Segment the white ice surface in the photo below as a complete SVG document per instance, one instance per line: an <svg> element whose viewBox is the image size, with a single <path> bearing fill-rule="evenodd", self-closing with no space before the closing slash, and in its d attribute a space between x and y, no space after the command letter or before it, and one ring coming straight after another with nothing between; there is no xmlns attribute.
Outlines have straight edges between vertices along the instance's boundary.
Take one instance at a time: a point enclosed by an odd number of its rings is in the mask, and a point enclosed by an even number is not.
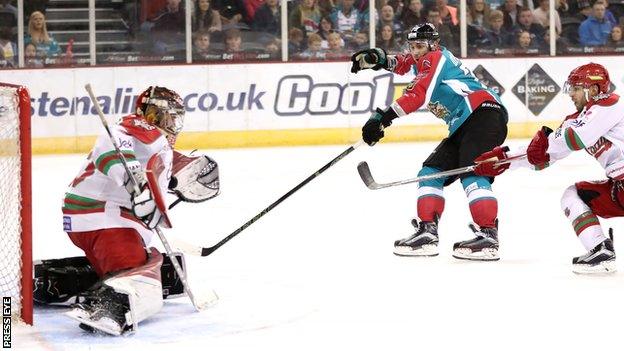
<svg viewBox="0 0 624 351"><path fill-rule="evenodd" d="M384 182L413 177L435 143L381 144L370 149L366 144L321 175L207 258L187 257L191 284L198 290L213 288L221 298L215 307L197 314L185 298L168 301L160 314L141 324L138 333L122 337L93 336L78 329L76 323L62 315L62 309L35 309L35 328L15 327L12 333L14 349L100 350L170 350L553 350L624 349L622 322L624 314L624 272L609 276L581 276L571 273L570 258L585 252L560 209L559 198L565 188L576 181L601 179L605 176L597 163L581 151L542 172L520 170L503 174L494 184L500 207L501 262L462 262L451 257L452 243L470 237L468 203L458 181L446 189L446 208L440 226L440 256L433 258L406 258L392 255L392 241L411 234L410 218L415 214L415 185L369 191L358 178L356 164L367 159L377 180ZM201 204L180 204L171 213L174 229L166 231L166 235L207 246L219 241L341 152L348 146L273 148L205 151L219 162L223 193L217 198ZM62 230L61 202L67 185L75 176L85 155L34 157L33 162L34 259L62 257L81 254ZM616 219L601 222L616 229L616 251L622 220Z"/></svg>

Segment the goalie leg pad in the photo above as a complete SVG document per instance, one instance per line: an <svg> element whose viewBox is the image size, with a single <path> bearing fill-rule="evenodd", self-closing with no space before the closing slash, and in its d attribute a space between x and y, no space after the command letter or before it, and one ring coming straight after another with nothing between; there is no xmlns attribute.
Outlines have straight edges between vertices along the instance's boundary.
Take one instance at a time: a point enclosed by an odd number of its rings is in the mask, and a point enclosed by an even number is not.
<svg viewBox="0 0 624 351"><path fill-rule="evenodd" d="M63 303L85 291L96 283L99 279L95 271L85 256L34 261L33 296L34 302L42 304Z"/></svg>
<svg viewBox="0 0 624 351"><path fill-rule="evenodd" d="M70 299L75 298L80 301L82 295L88 294L88 290L98 282L99 277L85 256L74 257L36 261L34 265L33 296L35 302L41 304L70 304ZM162 293L163 299L180 297L185 295L184 287L171 262L171 258L163 253L163 263L160 270L162 281ZM186 269L183 255L179 253L174 253L183 271Z"/></svg>
<svg viewBox="0 0 624 351"><path fill-rule="evenodd" d="M151 248L148 261L145 265L126 271L121 272L104 281L105 285L112 287L115 292L122 294L127 295L129 300L129 314L126 314L126 322L128 326L132 326L133 330L137 330L138 323L159 312L163 305L161 277L160 268L163 262L163 257L155 248Z"/></svg>
<svg viewBox="0 0 624 351"><path fill-rule="evenodd" d="M136 331L140 322L159 312L163 304L160 276L160 270L163 260L162 256L156 249L152 248L147 263L139 267L119 272L104 280L99 288L93 292L84 304L80 304L65 315L80 322L83 329L95 329L111 335L120 335L127 331Z"/></svg>

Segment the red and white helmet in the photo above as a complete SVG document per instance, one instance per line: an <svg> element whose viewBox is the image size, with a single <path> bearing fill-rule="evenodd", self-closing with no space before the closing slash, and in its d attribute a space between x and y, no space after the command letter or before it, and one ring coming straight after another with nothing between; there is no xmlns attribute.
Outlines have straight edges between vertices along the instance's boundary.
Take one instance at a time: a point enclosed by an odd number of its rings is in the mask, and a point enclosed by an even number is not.
<svg viewBox="0 0 624 351"><path fill-rule="evenodd" d="M164 87L151 86L140 94L136 103L136 113L144 116L149 123L157 127L173 138L182 130L185 111L182 98L174 91ZM157 109L155 113L148 113L148 107L153 106Z"/></svg>
<svg viewBox="0 0 624 351"><path fill-rule="evenodd" d="M594 85L598 85L600 93L607 93L610 88L610 81L609 74L605 67L596 63L590 63L578 67L571 71L565 84L564 85L564 92L568 93L572 87L579 86L584 89L588 89Z"/></svg>

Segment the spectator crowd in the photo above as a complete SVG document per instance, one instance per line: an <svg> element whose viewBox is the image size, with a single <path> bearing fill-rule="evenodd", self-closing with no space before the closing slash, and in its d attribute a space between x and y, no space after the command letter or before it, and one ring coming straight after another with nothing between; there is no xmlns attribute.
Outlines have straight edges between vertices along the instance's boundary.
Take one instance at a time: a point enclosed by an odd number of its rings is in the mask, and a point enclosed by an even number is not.
<svg viewBox="0 0 624 351"><path fill-rule="evenodd" d="M555 30L557 54L572 54L592 52L624 52L623 29L624 1L610 4L608 0L556 0L554 13L550 13L549 0L467 0L468 57L499 55L548 55L550 51L550 24L552 15ZM191 0L192 62L215 61L231 61L280 60L282 51L281 0ZM353 52L370 46L369 27L371 19L368 0L289 0L287 8L287 43L289 60L344 60ZM182 61L186 56L186 13L184 0L111 0L127 27L132 38L133 52L140 57L166 57ZM406 32L418 23L427 22L433 23L439 31L442 45L458 55L460 48L460 17L458 0L375 0L376 12L373 18L376 45L391 53L404 52ZM59 43L49 31L46 21L46 8L50 5L48 0L25 1L24 52L26 67L42 67L48 62L64 62L72 56L71 43ZM0 67L17 67L17 10L15 0L0 0Z"/></svg>

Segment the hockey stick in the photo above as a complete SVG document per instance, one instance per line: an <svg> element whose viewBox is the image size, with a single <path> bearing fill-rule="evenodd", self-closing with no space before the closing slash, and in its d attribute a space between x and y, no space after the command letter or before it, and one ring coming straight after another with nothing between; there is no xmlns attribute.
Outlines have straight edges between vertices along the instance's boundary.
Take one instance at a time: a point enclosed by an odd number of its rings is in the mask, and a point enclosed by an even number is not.
<svg viewBox="0 0 624 351"><path fill-rule="evenodd" d="M473 165L455 169L417 177L388 183L377 183L373 177L367 162L363 161L358 164L357 169L362 180L369 189L374 190L401 185L421 182L427 180L434 179L471 172L477 167L477 165ZM501 165L509 163L514 160L526 157L526 155L517 155L500 161L495 163L495 165Z"/></svg>
<svg viewBox="0 0 624 351"><path fill-rule="evenodd" d="M134 175L130 170L126 160L118 145L116 140L112 135L111 131L90 84L86 84L85 87L93 103L98 115L121 162L133 186L133 189L137 195L140 193L140 187ZM209 295L203 296L200 301L197 300L191 290L185 273L176 259L171 260L175 270L179 277L190 300L197 311L200 311L216 302L218 298L214 291ZM162 243L166 252L170 257L174 257L173 252L166 238L158 226L157 225L154 229Z"/></svg>
<svg viewBox="0 0 624 351"><path fill-rule="evenodd" d="M207 256L219 248L233 238L270 211L294 193L324 172L357 148L362 145L363 141L361 140L345 150L340 154L307 178L260 212L240 227L213 246L209 247L200 247L184 242L176 241L176 245L181 250L186 253L201 256Z"/></svg>

